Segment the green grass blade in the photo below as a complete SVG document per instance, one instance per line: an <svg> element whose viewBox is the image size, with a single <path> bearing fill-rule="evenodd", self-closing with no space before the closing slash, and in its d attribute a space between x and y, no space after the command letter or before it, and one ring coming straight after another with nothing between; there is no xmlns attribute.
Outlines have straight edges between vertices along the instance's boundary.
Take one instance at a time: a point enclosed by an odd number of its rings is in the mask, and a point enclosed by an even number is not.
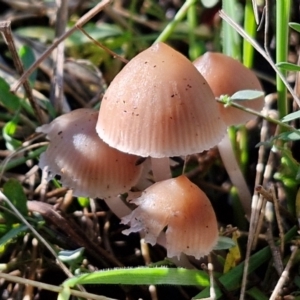
<svg viewBox="0 0 300 300"><path fill-rule="evenodd" d="M276 3L276 63L286 62L288 60L289 30L290 1L291 0L277 0ZM276 75L276 82L278 97L278 105L279 119L283 118L288 112L287 97L287 89L285 85L278 75ZM287 73L283 68L281 73L286 77Z"/></svg>
<svg viewBox="0 0 300 300"><path fill-rule="evenodd" d="M184 268L171 268L161 267L155 268L140 267L136 268L128 268L105 270L82 275L66 280L62 285L72 287L78 284L112 284L135 285L186 285L190 286L192 285L204 287L209 286L209 280L208 276L204 271L183 269Z"/></svg>

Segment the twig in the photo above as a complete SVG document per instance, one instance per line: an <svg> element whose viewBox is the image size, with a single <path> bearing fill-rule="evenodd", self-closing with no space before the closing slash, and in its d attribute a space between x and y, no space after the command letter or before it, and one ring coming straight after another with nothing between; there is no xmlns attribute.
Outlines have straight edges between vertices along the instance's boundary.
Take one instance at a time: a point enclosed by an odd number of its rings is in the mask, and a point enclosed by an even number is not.
<svg viewBox="0 0 300 300"><path fill-rule="evenodd" d="M126 64L128 63L128 60L114 52L107 47L100 43L92 37L81 27L77 26L78 31L79 30L85 35L93 42L98 46L104 50L115 58L117 58L121 61Z"/></svg>
<svg viewBox="0 0 300 300"><path fill-rule="evenodd" d="M98 4L79 19L73 27L67 31L53 42L53 43L35 62L28 68L20 78L11 88L11 92L16 92L23 83L30 75L39 65L43 60L47 58L56 47L63 41L77 30L77 27L81 27L92 18L97 14L104 9L105 6L109 4L112 0L104 0Z"/></svg>
<svg viewBox="0 0 300 300"><path fill-rule="evenodd" d="M62 111L63 84L64 78L64 58L65 60L64 53L64 43L60 43L57 47L53 54L55 67L54 67L52 79L51 84L50 100L54 107L56 112L60 114ZM66 28L68 16L68 0L56 0L57 6L58 7L56 19L55 30L55 36L58 37L64 34Z"/></svg>
<svg viewBox="0 0 300 300"><path fill-rule="evenodd" d="M64 287L52 285L32 280L26 279L21 277L15 276L0 272L0 278L2 278L8 281L14 282L16 283L30 285L37 288L52 291L58 293L62 292L63 288ZM73 289L70 289L70 294L75 296L80 297L87 299L100 300L115 300L115 299L97 295L85 292L81 292Z"/></svg>
<svg viewBox="0 0 300 300"><path fill-rule="evenodd" d="M280 214L280 212L278 200L276 197L275 192L274 185L272 185L271 190L273 201L274 206L275 214L277 220L277 224L279 232L280 244L280 252L282 256L284 252L284 231L282 223L282 218Z"/></svg>
<svg viewBox="0 0 300 300"><path fill-rule="evenodd" d="M263 186L259 185L255 187L255 189L257 193L261 194L262 196L268 200L268 201L273 203L274 200L278 201L277 198L273 198L273 195L264 188ZM285 215L286 217L286 219L290 220L294 223L296 224L297 223L297 219L288 211L287 211L285 207L278 203L278 206L280 213Z"/></svg>
<svg viewBox="0 0 300 300"><path fill-rule="evenodd" d="M252 0L252 4L255 18L256 23L259 24L259 20L258 9L257 0Z"/></svg>
<svg viewBox="0 0 300 300"><path fill-rule="evenodd" d="M296 255L298 250L298 246L295 246L295 248L293 250L289 260L283 272L282 273L280 278L277 283L270 298L268 299L273 300L277 299L277 297L284 284L288 278L289 274L289 271L293 264L293 261Z"/></svg>
<svg viewBox="0 0 300 300"><path fill-rule="evenodd" d="M0 31L4 37L4 39L12 56L13 61L16 69L19 75L22 76L24 73L24 68L22 62L19 57L14 41L11 30L11 22L9 21L3 21L5 22L0 22ZM45 124L44 119L41 111L33 96L30 84L27 78L22 82L26 93L26 95L30 103L36 114L38 120L40 124Z"/></svg>
<svg viewBox="0 0 300 300"><path fill-rule="evenodd" d="M262 196L258 195L258 191L255 191L252 199L251 210L251 214L249 228L249 234L247 243L247 247L245 257L243 275L242 279L240 296L240 300L243 300L245 294L248 274L249 263L253 242L256 230L257 221L259 216L260 209L262 204ZM262 183L263 177L265 173L266 168L264 163L265 149L264 143L259 148L258 157L258 161L256 166L256 170L255 187ZM260 141L263 142L267 140L268 129L267 125L267 121L263 118L263 125L261 129L260 136ZM266 101L265 111L266 109L265 115L268 115L271 105L271 101Z"/></svg>
<svg viewBox="0 0 300 300"><path fill-rule="evenodd" d="M278 245L275 244L274 237L272 233L272 227L271 223L267 221L267 224L268 228L266 232L266 239L269 245L272 255L274 263L274 266L279 276L283 271L283 264L280 252Z"/></svg>

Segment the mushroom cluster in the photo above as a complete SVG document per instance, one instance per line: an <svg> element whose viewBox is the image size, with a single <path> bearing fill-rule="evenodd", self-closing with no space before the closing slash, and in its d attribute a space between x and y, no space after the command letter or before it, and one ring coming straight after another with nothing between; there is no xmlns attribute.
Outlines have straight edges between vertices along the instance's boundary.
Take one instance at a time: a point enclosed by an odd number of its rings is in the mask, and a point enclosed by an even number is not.
<svg viewBox="0 0 300 300"><path fill-rule="evenodd" d="M167 255L171 257L184 253L199 258L209 253L217 243L218 231L216 216L210 202L204 193L185 176L170 178L169 157L187 155L201 152L218 144L226 132L226 126L221 116L219 105L215 100L215 96L208 83L193 64L187 58L164 43L157 43L139 54L128 63L113 80L104 95L99 113L88 109L81 109L59 117L49 124L41 127L39 131L47 134L51 144L40 160L40 167L48 166L51 177L60 174L62 184L72 189L75 195L92 197L109 198L128 191L136 184L141 174L141 165L136 163L139 156L146 158L150 156L152 161L152 172L156 183L145 189L140 197L132 201L138 207L122 219L122 223L130 225L124 234L144 230L146 242L155 244L158 236L165 231Z"/></svg>

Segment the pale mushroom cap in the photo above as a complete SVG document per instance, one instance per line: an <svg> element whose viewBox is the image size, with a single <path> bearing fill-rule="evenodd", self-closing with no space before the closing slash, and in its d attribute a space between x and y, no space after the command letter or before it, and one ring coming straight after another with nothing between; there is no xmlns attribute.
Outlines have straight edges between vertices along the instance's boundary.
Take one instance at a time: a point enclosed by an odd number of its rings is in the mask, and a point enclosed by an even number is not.
<svg viewBox="0 0 300 300"><path fill-rule="evenodd" d="M261 85L254 72L247 68L240 62L222 53L206 52L205 54L194 61L193 63L209 84L216 98L222 95L227 95L231 96L235 93L241 90L257 90L262 91ZM256 117L255 116L230 106L226 107L222 104L219 104L219 108L223 119L228 126L242 124ZM261 111L264 105L264 97L261 97L255 100L243 101L238 101L239 104L257 111Z"/></svg>
<svg viewBox="0 0 300 300"><path fill-rule="evenodd" d="M111 146L125 152L142 156L163 157L185 155L201 152L217 144L225 133L225 126L219 114L213 94L207 83L188 59L181 54L165 44L157 43L132 59L120 72L114 79L107 90L102 101L96 130L101 138Z"/></svg>
<svg viewBox="0 0 300 300"><path fill-rule="evenodd" d="M41 156L39 165L42 169L47 165L50 179L57 175L61 176L60 180L63 186L73 189L74 196L100 197L105 198L127 192L138 180L141 172L141 166L136 166L137 157L132 155L127 154L110 147L101 140L95 131L95 127L97 120L98 112L91 109L79 109L66 114L62 115L49 124L39 127L37 131L46 133L50 141L48 148Z"/></svg>
<svg viewBox="0 0 300 300"><path fill-rule="evenodd" d="M170 179L156 183L145 190L141 196L133 202L139 206L129 215L122 219L122 224L130 224L131 227L122 233L128 234L142 230L145 232L145 241L154 245L158 236L163 229L167 226L166 235L166 247L168 257L179 256L182 252L188 255L192 255L198 258L208 254L216 244L218 239L218 230L216 216L209 200L202 190L194 184L186 177L182 175L176 178Z"/></svg>

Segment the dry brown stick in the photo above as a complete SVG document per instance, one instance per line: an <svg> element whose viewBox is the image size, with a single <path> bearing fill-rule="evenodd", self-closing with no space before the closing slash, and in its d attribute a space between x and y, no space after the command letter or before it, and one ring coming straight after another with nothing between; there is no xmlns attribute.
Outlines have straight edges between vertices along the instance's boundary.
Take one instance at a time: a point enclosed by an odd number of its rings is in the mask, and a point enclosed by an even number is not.
<svg viewBox="0 0 300 300"><path fill-rule="evenodd" d="M293 264L294 259L298 251L298 246L295 246L295 247L293 250L289 260L284 270L281 275L281 276L276 285L270 298L268 299L272 300L275 300L279 294L279 293L289 276L289 272Z"/></svg>
<svg viewBox="0 0 300 300"><path fill-rule="evenodd" d="M273 195L264 188L263 186L259 185L255 188L257 192L258 193L262 195L262 196L268 200L268 201L273 203L275 199L277 201L278 201L277 198L273 198ZM278 203L278 208L281 214L285 216L288 220L290 220L294 223L296 224L297 223L297 219L288 211L287 211L285 207Z"/></svg>
<svg viewBox="0 0 300 300"><path fill-rule="evenodd" d="M64 76L63 78L64 70L64 58L65 60L64 51L65 47L64 43L60 43L54 51L53 56L55 66L53 72L51 83L50 101L53 105L56 111L59 115L62 111L63 86ZM57 5L58 9L57 12L57 16L55 26L55 36L58 37L65 33L68 17L68 0L60 1L62 0L56 0Z"/></svg>
<svg viewBox="0 0 300 300"><path fill-rule="evenodd" d="M21 77L24 73L24 68L22 63L19 57L14 41L11 30L11 22L9 21L3 21L5 22L0 22L0 31L2 34L10 52L12 56L13 62L18 73ZM40 124L44 124L44 119L40 108L36 102L33 96L30 84L27 78L22 82L26 93L26 95L30 103L36 114L38 120Z"/></svg>
<svg viewBox="0 0 300 300"><path fill-rule="evenodd" d="M26 70L20 78L11 88L11 92L16 92L23 83L30 75L39 65L44 59L46 59L57 46L68 37L77 30L77 27L81 27L93 17L97 14L104 9L105 6L109 4L112 0L104 0L98 4L79 19L73 27L67 31L53 42L53 43L35 62Z"/></svg>
<svg viewBox="0 0 300 300"><path fill-rule="evenodd" d="M274 236L273 236L271 223L268 221L267 220L267 225L268 227L266 233L266 239L269 245L272 255L274 263L274 267L278 274L280 277L280 275L283 271L283 264L281 255L279 247L276 244L274 240Z"/></svg>
<svg viewBox="0 0 300 300"><path fill-rule="evenodd" d="M257 227L257 222L262 203L262 198L255 189L252 199L251 210L251 214L249 228L249 234L247 242L247 246L245 258L243 274L241 286L240 300L243 300L246 289L250 256L253 244L255 232ZM262 143L259 148L258 155L258 159L256 167L256 171L255 186L262 184L263 178L265 172L266 166L264 160L266 149L265 145ZM267 139L269 130L267 121L263 120L262 126L260 134L260 142L265 142ZM269 114L268 113L271 107L271 101L266 101L265 108L265 114Z"/></svg>
<svg viewBox="0 0 300 300"><path fill-rule="evenodd" d="M89 35L84 29L78 26L77 25L78 30L79 30L85 35L98 46L107 52L115 58L117 58L121 61L126 64L128 63L128 60L117 54L102 44L100 43Z"/></svg>
<svg viewBox="0 0 300 300"><path fill-rule="evenodd" d="M280 252L282 256L284 252L284 231L282 223L282 218L280 212L278 200L276 197L275 192L274 185L272 185L271 191L273 199L274 208L275 214L277 220L277 224L279 232L280 244Z"/></svg>

